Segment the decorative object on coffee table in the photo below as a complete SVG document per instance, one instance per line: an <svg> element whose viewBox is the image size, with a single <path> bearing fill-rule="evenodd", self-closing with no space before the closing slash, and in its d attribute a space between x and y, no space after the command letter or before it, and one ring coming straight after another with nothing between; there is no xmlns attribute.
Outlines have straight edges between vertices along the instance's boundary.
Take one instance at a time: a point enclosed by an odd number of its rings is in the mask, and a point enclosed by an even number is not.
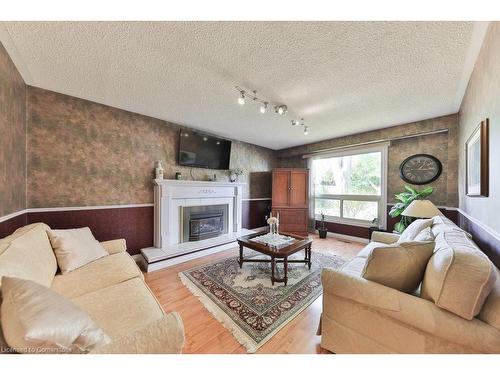
<svg viewBox="0 0 500 375"><path fill-rule="evenodd" d="M325 216L323 212L321 212L321 224L319 228L318 229L319 236L321 239L325 239L327 235L327 229L325 223Z"/></svg>
<svg viewBox="0 0 500 375"><path fill-rule="evenodd" d="M278 217L273 217L271 211L270 216L267 220L267 224L269 225L269 233L272 234L278 234L279 219L279 215L278 213Z"/></svg>
<svg viewBox="0 0 500 375"><path fill-rule="evenodd" d="M275 335L321 295L322 291L321 276L321 270L326 267L336 269L341 268L349 258L340 257L327 249L313 252L311 270L305 264L297 263L290 263L288 273L289 280L287 286L282 283L272 284L270 277L271 271L269 264L262 262L245 262L240 269L237 256L227 258L209 263L179 273L182 282L200 301L209 312L231 332L238 341L245 347L248 352L254 352ZM266 257L252 250L244 249L244 255L245 259L261 258ZM294 253L290 258L303 258L303 253Z"/></svg>
<svg viewBox="0 0 500 375"><path fill-rule="evenodd" d="M434 190L434 187L429 187L420 191L408 186L405 186L406 191L394 195L399 202L394 205L391 209L389 213L391 217L395 218L401 215L401 220L395 224L394 229L397 233L402 233L406 227L414 220L409 216L402 215L402 214L405 209L414 201L423 199L431 195Z"/></svg>
<svg viewBox="0 0 500 375"><path fill-rule="evenodd" d="M284 285L287 285L288 277L288 263L302 263L307 264L309 269L311 268L311 250L312 240L297 235L287 234L290 237L294 238L295 241L279 246L263 244L252 240L255 237L261 236L263 233L258 233L238 238L239 250L239 261L240 269L245 262L262 262L271 263L271 279L273 286L275 282L284 282ZM254 250L262 254L269 256L271 258L257 259L244 259L243 254L243 248L245 247ZM289 260L288 257L302 250L305 252L304 259L297 259ZM277 263L283 263L283 270L284 274L281 278L274 276L277 272Z"/></svg>
<svg viewBox="0 0 500 375"><path fill-rule="evenodd" d="M489 197L489 119L485 119L480 124L473 132L469 139L467 141L465 146L466 152L466 195L472 197Z"/></svg>

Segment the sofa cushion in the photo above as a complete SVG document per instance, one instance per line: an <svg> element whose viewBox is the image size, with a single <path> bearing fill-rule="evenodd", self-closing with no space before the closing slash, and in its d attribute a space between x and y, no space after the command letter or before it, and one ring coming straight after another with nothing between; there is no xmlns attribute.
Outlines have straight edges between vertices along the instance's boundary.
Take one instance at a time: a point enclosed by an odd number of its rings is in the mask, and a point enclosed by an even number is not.
<svg viewBox="0 0 500 375"><path fill-rule="evenodd" d="M67 273L105 256L109 255L102 245L97 241L88 227L83 228L62 230L48 230L47 232L56 257L58 265L62 273Z"/></svg>
<svg viewBox="0 0 500 375"><path fill-rule="evenodd" d="M434 249L434 242L407 242L390 245L386 245L378 247L374 247L367 258L362 274L364 278L395 289L408 293L417 289L422 280L428 260L432 256Z"/></svg>
<svg viewBox="0 0 500 375"><path fill-rule="evenodd" d="M364 268L365 262L366 262L366 258L362 257L355 257L348 262L342 266L341 270L342 272L352 274L350 275L360 276Z"/></svg>
<svg viewBox="0 0 500 375"><path fill-rule="evenodd" d="M126 281L135 277L143 277L142 273L130 255L125 252L121 252L98 259L69 273L61 274L56 275L52 284L52 289L68 298L74 298L82 295L91 292Z"/></svg>
<svg viewBox="0 0 500 375"><path fill-rule="evenodd" d="M356 256L359 257L364 258L366 259L370 254L373 249L377 247L381 247L388 246L388 244L380 242L372 241L366 245Z"/></svg>
<svg viewBox="0 0 500 375"><path fill-rule="evenodd" d="M2 277L2 291L3 299L1 307L2 316L1 321L3 330L7 343L17 351L29 353L84 353L101 345L108 344L110 339L85 311L67 299L48 288L33 281L7 277Z"/></svg>
<svg viewBox="0 0 500 375"><path fill-rule="evenodd" d="M171 353L176 354L181 353L185 338L183 324L178 312L171 312L161 319L146 325L135 331L130 332L124 336L117 337L109 344L98 348L91 353L93 354L156 354Z"/></svg>
<svg viewBox="0 0 500 375"><path fill-rule="evenodd" d="M418 219L414 221L406 228L398 239L398 243L414 241L416 236L424 229L433 225L433 218L429 219Z"/></svg>
<svg viewBox="0 0 500 375"><path fill-rule="evenodd" d="M477 318L500 330L500 271L495 267L495 271L496 279L493 288L486 300Z"/></svg>
<svg viewBox="0 0 500 375"><path fill-rule="evenodd" d="M445 232L454 231L461 231L465 234L470 238L472 238L472 235L467 232L463 230L454 223L451 220L444 216L440 215L441 216L436 216L432 218L433 220L432 231L434 236L436 237L440 234Z"/></svg>
<svg viewBox="0 0 500 375"><path fill-rule="evenodd" d="M437 306L470 320L478 315L495 282L495 267L487 257L471 240L464 232L457 230L441 232L436 238L436 250L427 265L422 285L421 297L434 302Z"/></svg>
<svg viewBox="0 0 500 375"><path fill-rule="evenodd" d="M415 237L414 241L434 241L435 238L432 232L431 227L428 227L423 230Z"/></svg>
<svg viewBox="0 0 500 375"><path fill-rule="evenodd" d="M33 281L44 286L50 287L57 270L57 262L48 238L46 232L50 228L46 225L42 223L34 223L18 229L11 235L0 240L0 286L2 276L14 277Z"/></svg>
<svg viewBox="0 0 500 375"><path fill-rule="evenodd" d="M147 324L163 317L164 313L161 307L145 283L141 278L134 278L127 281L93 292L71 299L74 303L83 308L102 328L112 339L116 337L125 335Z"/></svg>

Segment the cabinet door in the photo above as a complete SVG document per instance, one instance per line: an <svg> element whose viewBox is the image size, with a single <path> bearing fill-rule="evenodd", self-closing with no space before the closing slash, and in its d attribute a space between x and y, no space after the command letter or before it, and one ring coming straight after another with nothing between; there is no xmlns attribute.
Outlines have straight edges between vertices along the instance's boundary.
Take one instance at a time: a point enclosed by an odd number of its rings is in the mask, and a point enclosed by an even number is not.
<svg viewBox="0 0 500 375"><path fill-rule="evenodd" d="M308 170L292 170L290 173L290 195L289 206L296 208L308 208Z"/></svg>
<svg viewBox="0 0 500 375"><path fill-rule="evenodd" d="M285 170L277 170L273 172L272 189L272 206L281 207L288 207L289 203L290 181L290 172Z"/></svg>
<svg viewBox="0 0 500 375"><path fill-rule="evenodd" d="M280 220L279 231L285 233L289 233L301 235L307 235L308 215L308 211L304 209L273 209L273 215L276 217L279 211Z"/></svg>

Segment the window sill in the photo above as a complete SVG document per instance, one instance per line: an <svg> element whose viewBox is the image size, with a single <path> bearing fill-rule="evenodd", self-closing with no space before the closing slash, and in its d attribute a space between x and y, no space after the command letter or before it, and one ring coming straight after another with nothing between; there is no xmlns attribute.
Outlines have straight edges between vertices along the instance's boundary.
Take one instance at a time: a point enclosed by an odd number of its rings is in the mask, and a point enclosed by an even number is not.
<svg viewBox="0 0 500 375"><path fill-rule="evenodd" d="M361 227L367 228L374 227L378 227L378 225L377 224L365 221L352 220L339 218L327 217L325 215L325 222L329 223L347 225ZM316 221L321 221L321 217L315 216Z"/></svg>

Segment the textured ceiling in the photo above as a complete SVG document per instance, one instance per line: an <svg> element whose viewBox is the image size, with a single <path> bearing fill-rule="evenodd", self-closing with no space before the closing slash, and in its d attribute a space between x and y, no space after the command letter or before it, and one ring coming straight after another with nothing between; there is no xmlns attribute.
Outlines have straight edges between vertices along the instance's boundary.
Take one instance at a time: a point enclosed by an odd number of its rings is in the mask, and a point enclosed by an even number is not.
<svg viewBox="0 0 500 375"><path fill-rule="evenodd" d="M143 22L2 22L0 26L0 37L27 84L67 94L271 148L278 149L325 139L457 112L482 39L474 36L475 24L470 22ZM293 116L304 117L311 130L308 136L303 135L301 129L290 125L290 117L281 117L273 113L260 114L256 103L238 106L235 85L258 90L259 95L271 101L287 104Z"/></svg>

